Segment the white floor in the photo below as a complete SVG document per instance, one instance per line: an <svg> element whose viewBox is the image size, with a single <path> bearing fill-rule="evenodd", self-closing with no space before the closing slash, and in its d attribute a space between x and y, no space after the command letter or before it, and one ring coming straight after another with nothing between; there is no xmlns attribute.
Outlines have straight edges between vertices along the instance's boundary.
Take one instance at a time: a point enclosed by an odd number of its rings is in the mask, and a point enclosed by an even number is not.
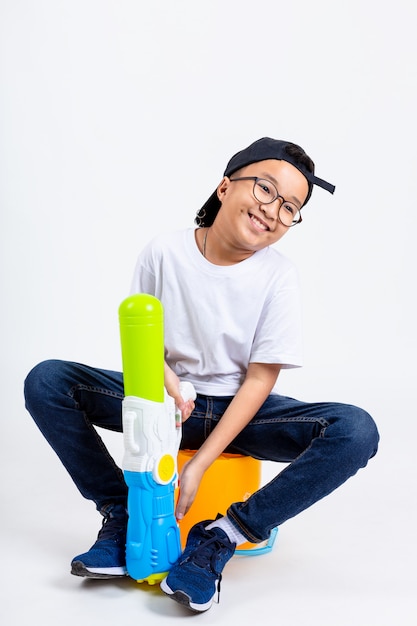
<svg viewBox="0 0 417 626"><path fill-rule="evenodd" d="M256 557L234 557L225 570L219 604L197 618L202 623L258 622L270 618L277 624L335 626L410 626L417 623L416 594L416 500L414 443L416 428L410 415L408 436L395 427L403 401L402 415L409 404L401 389L398 394L379 393L375 382L375 389L369 389L373 412L377 414L382 439L379 453L364 470L329 497L282 526L272 553ZM1 546L3 582L0 615L3 624L20 626L36 619L65 626L72 624L175 624L193 615L164 596L156 586L140 585L129 579L121 581L86 581L69 574L71 556L89 547L101 523L92 506L82 499L20 405L12 411L2 444ZM264 464L264 479L273 473L273 464ZM112 435L108 441L109 447L118 445Z"/></svg>

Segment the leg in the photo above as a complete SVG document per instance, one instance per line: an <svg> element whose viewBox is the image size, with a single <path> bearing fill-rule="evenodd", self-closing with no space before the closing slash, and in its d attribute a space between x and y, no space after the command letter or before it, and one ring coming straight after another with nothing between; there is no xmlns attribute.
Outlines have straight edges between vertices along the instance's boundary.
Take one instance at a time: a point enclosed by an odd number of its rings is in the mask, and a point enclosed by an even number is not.
<svg viewBox="0 0 417 626"><path fill-rule="evenodd" d="M98 426L118 432L122 431L121 405L123 397L123 383L121 374L92 368L81 364L59 361L46 361L36 366L29 374L25 382L26 407L44 436L55 451L83 496L95 502L97 509L101 511L111 504L119 504L126 505L127 490L121 469L117 467L94 427Z"/></svg>
<svg viewBox="0 0 417 626"><path fill-rule="evenodd" d="M125 545L127 518L127 489L121 469L117 466L104 445L95 428L97 426L116 431L122 431L121 407L123 396L123 381L120 373L94 369L81 364L58 361L46 361L35 367L29 374L25 382L26 406L39 428L66 468L84 498L94 501L104 520L96 542L88 552L77 556L72 563L72 574L100 578L106 578L125 575Z"/></svg>
<svg viewBox="0 0 417 626"><path fill-rule="evenodd" d="M373 419L364 411L354 406L331 403L309 404L276 395L269 397L259 412L225 451L249 455L259 459L287 462L288 466L267 485L259 490L246 501L232 504L225 517L212 523L208 520L195 525L190 532L184 554L177 562L161 585L162 590L173 599L194 611L205 611L210 607L221 580L223 568L234 552L233 533L228 532L229 524L233 524L240 535L253 542L259 542L268 538L271 530L327 495L356 473L376 453L379 437ZM217 424L231 399L227 398L209 398L198 396L194 413L184 424L183 448L197 449Z"/></svg>
<svg viewBox="0 0 417 626"><path fill-rule="evenodd" d="M227 452L243 454L261 459L290 463L272 481L250 497L246 502L234 503L227 514L244 536L251 542L259 542L268 538L272 528L276 527L330 493L367 464L368 460L376 453L379 437L374 421L366 412L356 406L334 403L307 403L276 395L271 395L258 413L244 430L233 441ZM219 421L230 399L208 398L197 405L192 417L184 424L185 434L182 447L198 447Z"/></svg>

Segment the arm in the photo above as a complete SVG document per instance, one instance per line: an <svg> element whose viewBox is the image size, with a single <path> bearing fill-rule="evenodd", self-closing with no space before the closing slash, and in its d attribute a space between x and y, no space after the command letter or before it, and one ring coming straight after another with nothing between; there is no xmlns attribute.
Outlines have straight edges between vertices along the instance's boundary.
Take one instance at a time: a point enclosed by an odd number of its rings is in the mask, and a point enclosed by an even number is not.
<svg viewBox="0 0 417 626"><path fill-rule="evenodd" d="M194 400L189 400L185 401L181 395L179 386L180 384L180 380L174 371L164 361L164 384L167 392L174 400L176 405L181 412L183 423L189 417L194 409Z"/></svg>
<svg viewBox="0 0 417 626"><path fill-rule="evenodd" d="M269 395L276 381L282 365L276 364L250 363L247 372L244 382L216 427L194 456L183 468L180 479L180 494L176 509L176 519L182 519L190 507L195 497L201 480L206 470L251 420Z"/></svg>

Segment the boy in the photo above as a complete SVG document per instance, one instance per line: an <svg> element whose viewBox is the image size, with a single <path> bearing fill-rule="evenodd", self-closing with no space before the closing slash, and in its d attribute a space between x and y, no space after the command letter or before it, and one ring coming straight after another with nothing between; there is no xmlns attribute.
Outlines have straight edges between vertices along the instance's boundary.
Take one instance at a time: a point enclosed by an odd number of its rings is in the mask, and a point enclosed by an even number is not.
<svg viewBox="0 0 417 626"><path fill-rule="evenodd" d="M198 228L156 237L139 256L131 291L150 293L161 300L165 311L165 386L184 415L182 448L198 450L181 472L181 492L175 513L180 520L191 506L204 472L223 451L288 463L287 467L246 501L233 503L224 518L202 521L191 529L184 552L160 586L168 596L198 613L211 607L224 567L239 543L266 541L271 530L330 493L365 465L377 451L378 433L372 418L359 407L336 403L307 403L278 395L275 388L280 369L301 366L300 311L297 278L293 265L272 246L301 220L301 210L309 200L315 184L333 193L335 187L315 176L313 162L299 145L263 137L232 157L217 188L195 217ZM122 374L59 361L49 361L36 366L25 381L26 406L70 474L83 496L94 501L105 520L93 548L72 560L72 574L103 578L125 575L126 487L122 475L92 425L121 431ZM179 393L179 379L191 381L197 392L197 400L184 402Z"/></svg>

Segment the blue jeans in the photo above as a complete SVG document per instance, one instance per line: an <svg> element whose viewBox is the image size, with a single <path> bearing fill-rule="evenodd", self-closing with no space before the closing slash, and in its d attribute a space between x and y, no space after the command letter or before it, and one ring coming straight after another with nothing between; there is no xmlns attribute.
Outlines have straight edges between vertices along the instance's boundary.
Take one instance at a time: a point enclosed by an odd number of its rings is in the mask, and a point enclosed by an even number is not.
<svg viewBox="0 0 417 626"><path fill-rule="evenodd" d="M245 501L232 504L227 514L248 540L255 543L267 539L272 529L294 516L333 491L366 464L377 451L379 436L375 423L368 413L355 406L338 403L307 403L279 395L271 395L252 420L225 451L251 456L258 459L289 463L276 477ZM36 366L29 374L25 382L26 406L41 431L60 459L83 496L95 502L97 510L104 511L115 504L127 504L127 489L122 472L107 450L95 427L122 432L121 406L124 395L122 374L65 361L45 361ZM198 449L215 427L231 401L232 397L210 397L198 395L194 412L183 426L183 437L181 445L182 449Z"/></svg>

